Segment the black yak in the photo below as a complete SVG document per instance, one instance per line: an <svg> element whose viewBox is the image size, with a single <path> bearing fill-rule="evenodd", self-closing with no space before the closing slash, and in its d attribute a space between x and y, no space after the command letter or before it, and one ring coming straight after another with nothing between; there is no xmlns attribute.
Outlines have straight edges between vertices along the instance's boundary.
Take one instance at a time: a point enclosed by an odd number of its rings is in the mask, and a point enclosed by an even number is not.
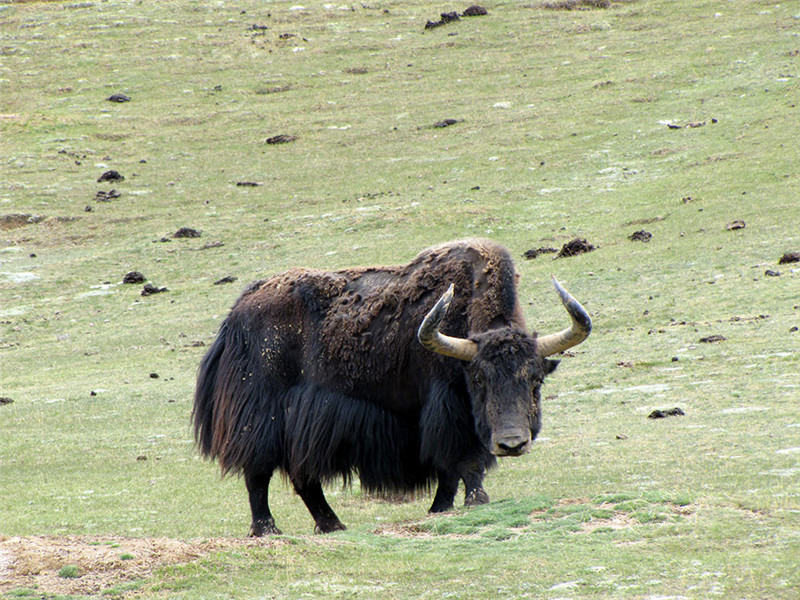
<svg viewBox="0 0 800 600"><path fill-rule="evenodd" d="M540 428L540 384L559 362L545 358L582 342L590 333L591 321L585 310L553 279L573 324L560 332L540 337L527 332L517 294L517 273L508 251L492 241L477 239L448 243L425 250L407 265L326 271L297 268L250 285L236 302L199 367L193 413L195 437L203 456L218 459L223 473L243 473L252 511L251 536L280 533L268 506L268 488L274 469L285 473L313 516L318 533L345 529L323 495L322 484L340 477L347 483L356 474L367 492L397 493L437 487L430 512L441 512L452 508L460 479L465 481L466 504L489 501L482 485L484 471L495 464L495 456L518 456L528 451Z"/></svg>

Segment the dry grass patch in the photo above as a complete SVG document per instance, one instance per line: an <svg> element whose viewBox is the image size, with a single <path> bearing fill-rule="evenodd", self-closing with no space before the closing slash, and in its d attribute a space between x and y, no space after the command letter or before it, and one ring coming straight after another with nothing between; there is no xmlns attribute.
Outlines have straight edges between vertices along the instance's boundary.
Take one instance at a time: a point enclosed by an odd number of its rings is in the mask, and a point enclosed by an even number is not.
<svg viewBox="0 0 800 600"><path fill-rule="evenodd" d="M197 541L184 541L167 538L130 538L115 536L64 536L28 536L24 537L0 537L0 593L19 588L30 588L47 594L96 594L116 585L145 578L161 567L189 562L218 551L241 547L272 546L283 542L273 539L238 539L220 538ZM77 577L65 576L62 569L69 566L77 567Z"/></svg>
<svg viewBox="0 0 800 600"><path fill-rule="evenodd" d="M543 8L551 10L579 10L602 9L608 9L611 5L610 0L561 0L553 2L544 2L542 5Z"/></svg>
<svg viewBox="0 0 800 600"><path fill-rule="evenodd" d="M592 533L601 529L614 530L626 529L639 523L638 521L629 514L617 512L612 516L608 518L595 518L581 524L579 533L584 534Z"/></svg>

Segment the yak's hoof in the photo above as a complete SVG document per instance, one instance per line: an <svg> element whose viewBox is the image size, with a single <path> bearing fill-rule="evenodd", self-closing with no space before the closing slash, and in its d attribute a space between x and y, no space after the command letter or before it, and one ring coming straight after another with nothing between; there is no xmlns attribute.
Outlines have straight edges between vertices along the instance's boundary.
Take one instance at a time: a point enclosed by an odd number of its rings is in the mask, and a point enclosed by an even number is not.
<svg viewBox="0 0 800 600"><path fill-rule="evenodd" d="M337 520L321 522L316 524L315 529L315 534L323 534L330 533L335 531L346 530L346 526L337 519Z"/></svg>
<svg viewBox="0 0 800 600"><path fill-rule="evenodd" d="M431 506L428 512L431 513L442 513L450 511L454 508L454 503L450 502L448 505L443 503L440 505L435 504Z"/></svg>
<svg viewBox="0 0 800 600"><path fill-rule="evenodd" d="M249 534L250 537L261 537L265 535L282 535L282 531L276 527L273 517L268 519L260 519L252 522L251 528Z"/></svg>
<svg viewBox="0 0 800 600"><path fill-rule="evenodd" d="M464 506L475 506L479 505L488 504L490 500L487 492L483 488L479 488L470 491L465 497Z"/></svg>

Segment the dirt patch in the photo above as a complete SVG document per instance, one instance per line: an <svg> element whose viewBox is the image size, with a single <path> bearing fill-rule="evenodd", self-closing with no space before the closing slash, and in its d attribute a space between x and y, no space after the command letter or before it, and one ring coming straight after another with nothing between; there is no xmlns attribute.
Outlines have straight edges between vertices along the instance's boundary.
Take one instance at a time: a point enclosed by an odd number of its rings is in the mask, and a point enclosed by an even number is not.
<svg viewBox="0 0 800 600"><path fill-rule="evenodd" d="M98 191L95 196L95 201L100 202L109 202L120 197L121 195L117 190L113 189L107 192L102 190Z"/></svg>
<svg viewBox="0 0 800 600"><path fill-rule="evenodd" d="M472 5L463 12L462 16L469 17L480 16L484 16L488 15L488 11L485 7L478 5Z"/></svg>
<svg viewBox="0 0 800 600"><path fill-rule="evenodd" d="M549 2L544 2L542 5L543 8L551 10L564 10L568 11L577 10L605 9L609 8L611 4L610 0L559 0L561 1Z"/></svg>
<svg viewBox="0 0 800 600"><path fill-rule="evenodd" d="M222 538L199 541L183 541L166 538L149 538L139 539L119 537L71 536L64 537L42 536L24 537L0 537L0 593L19 588L33 588L44 594L97 594L106 589L123 583L148 577L157 569L164 566L190 562L211 553L234 548L277 545L285 542L268 538L256 539L228 539ZM62 577L58 572L68 564L77 567L77 577Z"/></svg>
<svg viewBox="0 0 800 600"><path fill-rule="evenodd" d="M666 220L666 216L656 216L652 217L639 219L628 221L622 225L626 227L638 225L646 225Z"/></svg>
<svg viewBox="0 0 800 600"><path fill-rule="evenodd" d="M266 139L266 143L270 145L283 144L292 142L298 139L296 136L285 134L279 134Z"/></svg>
<svg viewBox="0 0 800 600"><path fill-rule="evenodd" d="M448 118L437 122L432 126L435 128L443 128L451 126L456 124L460 121L452 118Z"/></svg>
<svg viewBox="0 0 800 600"><path fill-rule="evenodd" d="M726 225L726 230L732 231L746 228L746 223L742 220L734 220Z"/></svg>
<svg viewBox="0 0 800 600"><path fill-rule="evenodd" d="M721 335L717 334L712 335L703 337L699 339L699 342L704 343L716 343L724 341L728 339Z"/></svg>
<svg viewBox="0 0 800 600"><path fill-rule="evenodd" d="M395 537L408 538L421 538L419 537L431 538L436 535L429 530L415 523L397 523L379 527L372 532L375 534Z"/></svg>
<svg viewBox="0 0 800 600"><path fill-rule="evenodd" d="M101 175L97 180L98 183L105 182L119 182L124 181L125 177L115 170L108 170Z"/></svg>
<svg viewBox="0 0 800 600"><path fill-rule="evenodd" d="M629 528L640 523L628 513L616 512L612 517L606 518L595 518L581 524L579 533L591 533L600 529L608 529L617 530Z"/></svg>
<svg viewBox="0 0 800 600"><path fill-rule="evenodd" d="M425 28L426 30L435 28L455 21L459 21L460 18L457 12L453 11L454 12L445 12L441 13L439 21L427 21Z"/></svg>
<svg viewBox="0 0 800 600"><path fill-rule="evenodd" d="M530 260L534 259L543 254L550 253L555 253L559 251L555 248L549 247L540 247L538 248L532 248L526 251L523 255L524 259Z"/></svg>
<svg viewBox="0 0 800 600"><path fill-rule="evenodd" d="M238 278L234 276L226 276L214 282L214 285L221 285L235 282Z"/></svg>
<svg viewBox="0 0 800 600"><path fill-rule="evenodd" d="M172 234L172 237L176 239L187 238L196 238L201 237L202 234L201 231L188 227L182 227Z"/></svg>
<svg viewBox="0 0 800 600"><path fill-rule="evenodd" d="M649 242L652 238L652 233L644 230L640 230L635 232L628 236L628 240L634 241Z"/></svg>
<svg viewBox="0 0 800 600"><path fill-rule="evenodd" d="M555 258L560 258L574 256L592 251L597 248L593 245L588 243L586 239L580 238L576 238L563 245L561 249Z"/></svg>
<svg viewBox="0 0 800 600"><path fill-rule="evenodd" d="M800 262L800 252L785 252L779 260L779 264L787 264L796 262Z"/></svg>
<svg viewBox="0 0 800 600"><path fill-rule="evenodd" d="M136 271L132 271L125 274L122 280L122 284L137 284L146 282L146 277L140 272Z"/></svg>
<svg viewBox="0 0 800 600"><path fill-rule="evenodd" d="M169 291L167 287L158 287L153 285L149 283L146 283L143 288L141 292L141 296L149 296L154 294L163 293Z"/></svg>
<svg viewBox="0 0 800 600"><path fill-rule="evenodd" d="M46 218L40 215L24 214L18 214L9 214L0 216L0 230L8 230L17 228L32 224L38 223L44 220Z"/></svg>
<svg viewBox="0 0 800 600"><path fill-rule="evenodd" d="M651 419L656 419L665 418L669 416L685 416L685 412L681 409L677 407L670 409L663 409L665 410L658 409L651 412L647 417Z"/></svg>

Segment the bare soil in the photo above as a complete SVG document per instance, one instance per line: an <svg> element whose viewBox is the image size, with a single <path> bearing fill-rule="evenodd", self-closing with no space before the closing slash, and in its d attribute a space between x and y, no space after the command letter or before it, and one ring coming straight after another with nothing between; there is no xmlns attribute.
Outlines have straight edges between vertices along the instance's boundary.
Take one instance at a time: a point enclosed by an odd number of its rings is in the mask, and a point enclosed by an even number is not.
<svg viewBox="0 0 800 600"><path fill-rule="evenodd" d="M565 243L555 258L569 257L592 251L597 248L593 245L588 243L586 239L580 238L575 238L569 242Z"/></svg>
<svg viewBox="0 0 800 600"><path fill-rule="evenodd" d="M34 589L45 594L78 595L91 595L126 582L147 578L157 569L164 566L191 562L212 553L233 548L276 545L284 542L268 538L255 539L251 538L241 539L221 538L198 541L184 541L166 538L128 538L116 536L63 536L0 537L0 594L19 588ZM78 576L73 578L60 576L59 571L69 564L78 568Z"/></svg>
<svg viewBox="0 0 800 600"><path fill-rule="evenodd" d="M785 252L779 260L779 264L785 264L797 262L800 262L800 252Z"/></svg>
<svg viewBox="0 0 800 600"><path fill-rule="evenodd" d="M631 241L635 241L648 242L652 239L652 233L645 230L639 230L627 236Z"/></svg>
<svg viewBox="0 0 800 600"><path fill-rule="evenodd" d="M26 225L38 223L44 220L45 216L26 214L9 214L0 216L0 230L8 230L22 227Z"/></svg>

